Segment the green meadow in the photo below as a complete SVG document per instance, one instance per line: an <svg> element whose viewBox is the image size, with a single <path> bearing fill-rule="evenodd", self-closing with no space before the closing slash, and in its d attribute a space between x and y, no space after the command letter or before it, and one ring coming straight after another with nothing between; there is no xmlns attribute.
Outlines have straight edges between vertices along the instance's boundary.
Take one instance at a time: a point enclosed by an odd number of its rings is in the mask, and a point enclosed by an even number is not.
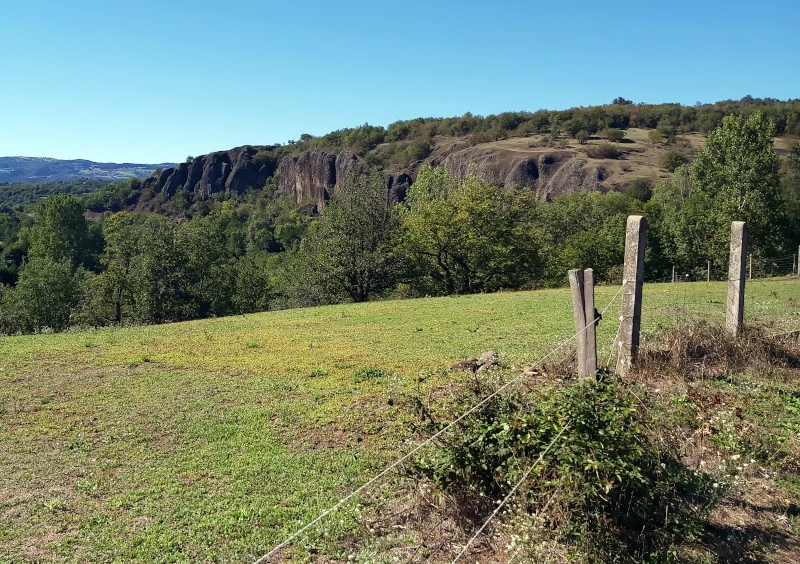
<svg viewBox="0 0 800 564"><path fill-rule="evenodd" d="M446 370L453 362L494 349L507 367L530 365L573 333L569 289L536 291L339 305L161 325L1 338L0 348L0 561L114 561L173 562L254 560L411 447L414 437L408 429L409 410L391 398L415 387L420 373L441 380L464 377ZM659 328L692 317L724 321L726 282L645 285L643 339ZM755 281L747 288L746 319L770 320L778 331L800 328L800 284L794 279ZM597 287L595 300L600 311L615 297L597 331L601 362L613 345L620 305L618 287ZM360 526L359 507L350 504L316 532L335 553L337 542ZM356 370L375 367L385 374L373 380L353 378Z"/></svg>

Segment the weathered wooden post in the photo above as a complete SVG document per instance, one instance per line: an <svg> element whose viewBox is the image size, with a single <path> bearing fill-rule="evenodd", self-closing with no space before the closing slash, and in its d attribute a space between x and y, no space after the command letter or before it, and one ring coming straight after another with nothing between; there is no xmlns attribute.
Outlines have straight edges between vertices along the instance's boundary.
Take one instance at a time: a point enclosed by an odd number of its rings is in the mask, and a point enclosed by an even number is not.
<svg viewBox="0 0 800 564"><path fill-rule="evenodd" d="M594 294L594 270L590 268L584 270L583 300L584 304L586 331L586 342L584 366L586 370L586 376L592 376L596 374L597 370L596 322L596 314Z"/></svg>
<svg viewBox="0 0 800 564"><path fill-rule="evenodd" d="M647 221L643 216L629 216L627 221L623 276L622 305L622 313L620 321L620 328L619 359L616 372L623 376L629 372L634 361L638 350L640 333L642 290L644 278L644 255L646 240Z"/></svg>
<svg viewBox="0 0 800 564"><path fill-rule="evenodd" d="M587 369L585 360L587 347L586 334L586 323L584 297L584 271L579 269L574 269L569 271L568 275L570 284L573 307L573 314L575 329L577 336L577 355L578 373L579 377L584 377L587 373Z"/></svg>
<svg viewBox="0 0 800 564"><path fill-rule="evenodd" d="M745 259L748 249L748 233L746 223L737 221L732 223L731 234L729 269L728 282L729 280L726 320L726 330L730 336L735 337L739 334L743 321L744 299L746 274L745 267ZM752 257L750 257L750 276L752 276Z"/></svg>

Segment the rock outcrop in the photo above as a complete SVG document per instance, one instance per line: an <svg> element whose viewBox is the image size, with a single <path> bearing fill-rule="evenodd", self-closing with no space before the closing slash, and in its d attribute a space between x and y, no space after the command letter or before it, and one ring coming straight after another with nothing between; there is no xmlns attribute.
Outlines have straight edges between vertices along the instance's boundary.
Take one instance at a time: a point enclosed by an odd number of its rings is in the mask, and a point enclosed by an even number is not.
<svg viewBox="0 0 800 564"><path fill-rule="evenodd" d="M254 161L255 155L261 150L268 150L272 147L254 146L243 146L226 151L216 152L194 158L191 162L182 163L173 168L169 168L143 181L142 189L152 189L155 194L162 193L167 197L172 197L180 189L194 193L202 199L208 199L213 193L223 192L227 195L244 193L248 188L254 187L258 188L263 187L267 180L275 171L275 165L268 161L263 163Z"/></svg>
<svg viewBox="0 0 800 564"><path fill-rule="evenodd" d="M201 199L206 199L217 193L232 195L243 194L247 189L263 187L269 177L278 172L278 193L292 196L296 202L314 212L323 209L326 203L341 187L348 175L365 173L367 166L362 158L350 151L339 149L312 149L284 157L278 164L274 158L255 158L259 150L268 152L275 147L244 146L208 154L168 169L143 181L143 189L171 198L180 190L193 193ZM425 164L441 165L459 179L475 173L490 184L507 189L522 188L533 190L539 200L546 201L558 194L601 190L605 174L602 168L572 151L541 149L512 149L494 146L464 147L463 143L439 147L426 159L406 167L385 171L387 201L390 205L405 200L407 190L413 182L420 167Z"/></svg>
<svg viewBox="0 0 800 564"><path fill-rule="evenodd" d="M298 203L314 202L320 210L325 204L341 185L348 175L363 172L364 164L356 155L349 151L317 150L309 150L296 155L284 158L278 167L278 189L279 193L293 196Z"/></svg>
<svg viewBox="0 0 800 564"><path fill-rule="evenodd" d="M299 204L312 202L321 210L327 201L333 196L350 174L361 174L367 170L367 166L360 157L347 150L313 149L283 159L278 167L278 193L292 195ZM414 180L407 172L386 172L387 201L390 205L404 200L408 188Z"/></svg>
<svg viewBox="0 0 800 564"><path fill-rule="evenodd" d="M573 151L539 150L525 151L479 146L456 151L446 156L441 163L452 175L462 179L474 173L490 184L508 189L517 188L526 188L534 190L538 199L545 201L559 194L574 192L585 192L602 189L601 183L604 177L602 169L588 163L586 159L577 157Z"/></svg>
<svg viewBox="0 0 800 564"><path fill-rule="evenodd" d="M525 187L535 189L539 177L539 173L535 157L513 151L493 149L486 147L472 147L452 153L443 159L442 166L455 177L462 179L474 174L478 176L490 184L508 189Z"/></svg>

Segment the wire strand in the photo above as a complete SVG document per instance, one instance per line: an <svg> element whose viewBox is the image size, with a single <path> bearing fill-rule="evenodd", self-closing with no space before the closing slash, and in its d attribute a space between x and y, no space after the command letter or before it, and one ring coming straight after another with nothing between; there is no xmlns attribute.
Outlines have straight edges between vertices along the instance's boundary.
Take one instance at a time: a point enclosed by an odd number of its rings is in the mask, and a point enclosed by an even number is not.
<svg viewBox="0 0 800 564"><path fill-rule="evenodd" d="M378 481L423 448L441 436L465 418L479 409L500 393L526 376L524 372L497 389L482 400L474 405L436 433L430 437L388 466L378 474L343 498L333 506L322 513L290 536L263 556L257 559L253 564L265 564L273 556L288 545L295 539L318 523L328 515L334 512L360 493ZM539 366L546 360L589 328L597 323L598 318L590 323L557 346L543 357L534 363L529 369ZM600 315L604 314L623 290L625 284L624 282Z"/></svg>
<svg viewBox="0 0 800 564"><path fill-rule="evenodd" d="M560 437L568 427L569 423L568 421L553 439L544 451L540 455L534 464L524 473L522 477L502 501L481 527L463 548L459 554L450 563L455 564L466 552L472 544L481 534L488 525L516 492L522 484L541 461L545 455Z"/></svg>

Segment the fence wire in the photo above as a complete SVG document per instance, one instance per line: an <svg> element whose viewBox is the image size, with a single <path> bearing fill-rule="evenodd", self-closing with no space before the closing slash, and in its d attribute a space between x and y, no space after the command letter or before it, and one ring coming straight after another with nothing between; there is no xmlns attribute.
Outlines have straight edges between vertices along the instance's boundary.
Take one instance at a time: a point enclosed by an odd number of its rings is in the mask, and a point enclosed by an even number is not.
<svg viewBox="0 0 800 564"><path fill-rule="evenodd" d="M642 321L643 337L650 331L704 321L715 324L725 324L726 317L729 277L728 269L716 268L712 265L703 272L685 272L677 271L671 276L646 276L643 291ZM800 322L800 279L797 274L798 263L796 254L768 258L748 257L745 266L745 301L744 314L745 322L767 322L781 326L797 326Z"/></svg>
<svg viewBox="0 0 800 564"><path fill-rule="evenodd" d="M596 325L599 318L588 324L580 331L574 333L567 339L559 343L545 355L531 365L528 369L499 387L455 418L447 425L399 458L387 466L375 476L342 498L335 504L304 525L267 553L256 560L254 564L264 564L268 562L283 549L287 547L298 537L311 529L329 515L335 512L357 496L367 490L394 470L402 465L418 452L452 429L456 425L467 417L475 412L505 390L524 381L528 376L528 371L545 366L545 362L558 362L560 354L562 362L564 353L569 354L577 338L590 327ZM622 284L619 289L602 311L600 318L611 308L624 289ZM488 523L488 521L478 532L470 542L470 545L480 534Z"/></svg>

